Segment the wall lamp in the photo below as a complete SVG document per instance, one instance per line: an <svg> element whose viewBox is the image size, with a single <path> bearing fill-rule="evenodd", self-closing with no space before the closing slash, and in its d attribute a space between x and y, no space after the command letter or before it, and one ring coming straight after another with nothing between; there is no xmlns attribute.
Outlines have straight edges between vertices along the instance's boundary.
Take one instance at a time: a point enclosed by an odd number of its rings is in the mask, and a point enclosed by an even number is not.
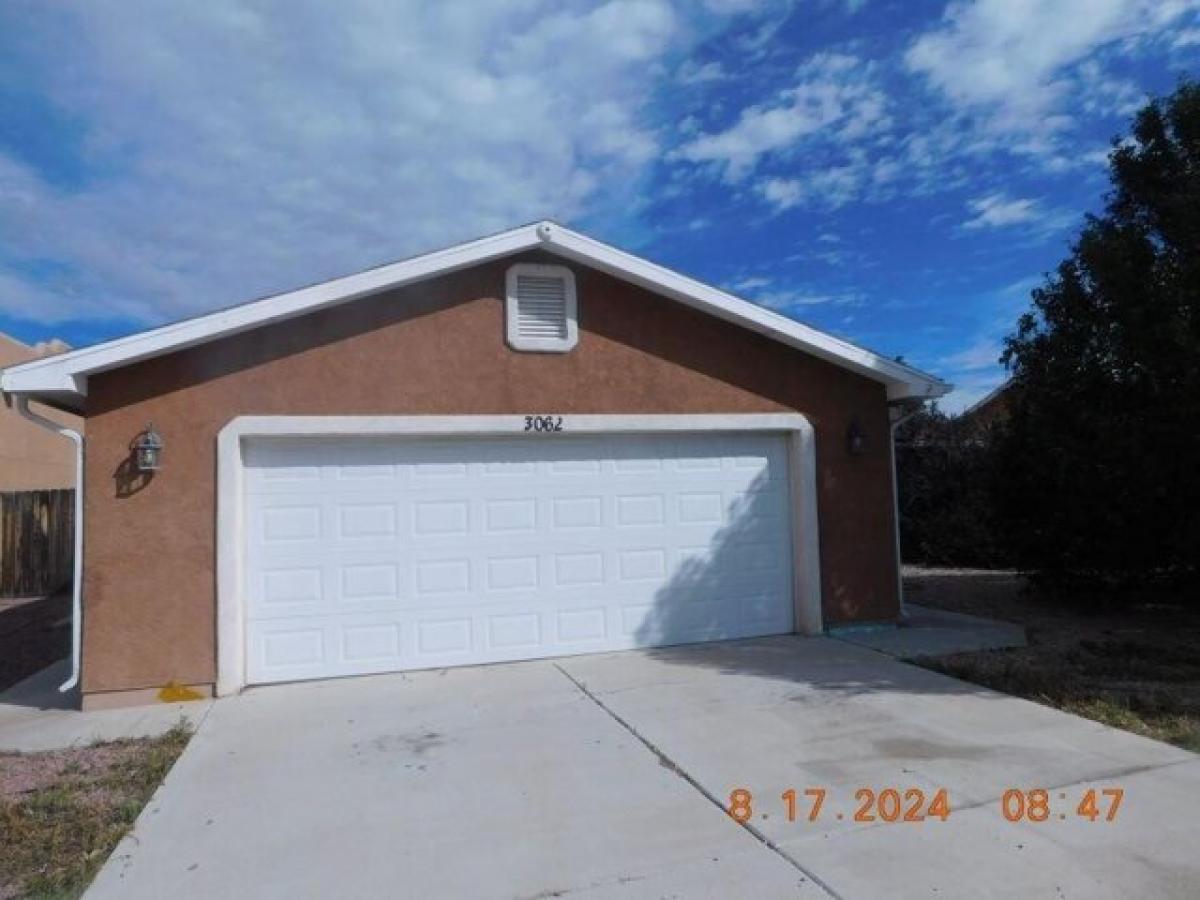
<svg viewBox="0 0 1200 900"><path fill-rule="evenodd" d="M866 452L868 444L866 436L859 423L857 418L853 418L848 426L846 436L846 446L848 454L852 456L861 456Z"/></svg>
<svg viewBox="0 0 1200 900"><path fill-rule="evenodd" d="M149 423L144 431L140 433L134 443L134 448L136 466L139 471L149 473L161 469L161 457L164 444L162 437L154 428L153 423Z"/></svg>

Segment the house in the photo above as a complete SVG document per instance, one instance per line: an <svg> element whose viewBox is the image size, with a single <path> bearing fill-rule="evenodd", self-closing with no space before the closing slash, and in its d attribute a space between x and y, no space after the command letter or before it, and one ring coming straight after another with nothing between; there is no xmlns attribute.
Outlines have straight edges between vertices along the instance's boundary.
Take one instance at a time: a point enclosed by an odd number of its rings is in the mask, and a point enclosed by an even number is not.
<svg viewBox="0 0 1200 900"><path fill-rule="evenodd" d="M73 488L75 484L75 455L71 445L21 416L11 405L0 406L0 491L8 492L66 488ZM61 341L52 340L29 345L0 332L0 369L68 351L70 347ZM82 428L79 415L54 410L45 412L60 424L73 428Z"/></svg>
<svg viewBox="0 0 1200 900"><path fill-rule="evenodd" d="M1008 420L1011 414L1016 388L1012 379L1008 379L979 400L961 412L962 419L984 427Z"/></svg>
<svg viewBox="0 0 1200 900"><path fill-rule="evenodd" d="M541 222L386 266L6 370L2 387L19 402L35 399L85 416L87 427L80 664L84 707L147 702L168 682L226 695L252 684L727 639L897 619L899 600L889 410L946 393L948 384L551 222ZM162 442L160 469L135 451L150 436Z"/></svg>

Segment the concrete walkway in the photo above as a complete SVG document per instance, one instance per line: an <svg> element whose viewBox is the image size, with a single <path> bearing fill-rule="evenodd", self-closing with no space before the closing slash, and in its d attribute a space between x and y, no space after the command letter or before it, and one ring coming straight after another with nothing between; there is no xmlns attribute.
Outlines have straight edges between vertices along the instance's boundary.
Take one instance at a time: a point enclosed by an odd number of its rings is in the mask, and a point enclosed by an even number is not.
<svg viewBox="0 0 1200 900"><path fill-rule="evenodd" d="M0 752L39 752L126 738L154 736L164 733L183 719L195 726L202 720L212 704L210 700L88 712L79 712L77 695L59 693L57 689L69 675L68 662L63 660L0 693Z"/></svg>
<svg viewBox="0 0 1200 900"><path fill-rule="evenodd" d="M901 624L833 629L831 636L879 651L901 659L913 659L923 656L940 656L956 653L1022 647L1027 645L1025 628L1018 624L937 609L908 602L906 606L906 618Z"/></svg>
<svg viewBox="0 0 1200 900"><path fill-rule="evenodd" d="M212 700L79 713L77 694L60 694L56 688L67 678L68 670L65 659L0 694L0 751L32 752L56 749L103 740L159 735L183 719L195 726L208 713ZM831 636L903 659L967 651L1022 646L1026 644L1023 626L908 604L908 617L904 625L842 629Z"/></svg>
<svg viewBox="0 0 1200 900"><path fill-rule="evenodd" d="M1200 859L1195 852L1200 756L1020 700L992 693L843 641L786 637L692 647L260 688L216 703L167 780L93 884L91 898L312 897L922 897L1194 897L1200 894ZM949 792L950 821L854 822L860 788ZM1050 815L1044 823L1008 822L1000 811L1005 790L1049 789ZM1089 821L1074 814L1085 789L1123 787L1124 802L1115 821ZM723 811L732 789L753 792L753 817L744 828ZM809 822L806 787L829 792L817 821ZM797 820L789 822L781 794L790 787L800 794Z"/></svg>

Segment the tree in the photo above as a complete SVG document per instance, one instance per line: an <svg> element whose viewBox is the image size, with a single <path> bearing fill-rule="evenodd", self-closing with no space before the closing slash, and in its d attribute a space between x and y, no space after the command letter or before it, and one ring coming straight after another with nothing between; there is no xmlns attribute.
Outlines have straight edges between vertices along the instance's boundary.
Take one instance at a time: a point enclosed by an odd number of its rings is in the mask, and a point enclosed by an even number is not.
<svg viewBox="0 0 1200 900"><path fill-rule="evenodd" d="M1154 574L1196 572L1200 554L1200 84L1184 80L1169 98L1153 101L1136 115L1130 139L1115 144L1110 157L1111 190L1102 216L1089 216L1070 255L1032 296L1032 306L1007 340L1003 358L1017 386L1011 417L999 444L996 508L1016 562L1023 568L1067 576L1091 575L1122 581Z"/></svg>
<svg viewBox="0 0 1200 900"><path fill-rule="evenodd" d="M899 496L901 557L905 562L935 565L993 568L1005 565L1002 546L998 542L992 506L992 484L994 465L993 426L979 424L969 418L947 416L935 406L917 413L898 427L895 446Z"/></svg>

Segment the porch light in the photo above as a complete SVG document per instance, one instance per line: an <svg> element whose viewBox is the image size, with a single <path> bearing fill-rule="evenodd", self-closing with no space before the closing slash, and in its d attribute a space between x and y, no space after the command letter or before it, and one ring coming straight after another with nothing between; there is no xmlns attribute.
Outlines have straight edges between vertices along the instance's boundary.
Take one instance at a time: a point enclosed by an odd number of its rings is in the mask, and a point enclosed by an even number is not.
<svg viewBox="0 0 1200 900"><path fill-rule="evenodd" d="M136 467L141 472L152 472L161 469L161 455L164 445L163 439L154 428L153 424L149 423L144 431L137 438L134 444Z"/></svg>
<svg viewBox="0 0 1200 900"><path fill-rule="evenodd" d="M851 420L847 430L846 441L847 451L850 456L859 456L866 452L867 446L867 438L856 418Z"/></svg>

